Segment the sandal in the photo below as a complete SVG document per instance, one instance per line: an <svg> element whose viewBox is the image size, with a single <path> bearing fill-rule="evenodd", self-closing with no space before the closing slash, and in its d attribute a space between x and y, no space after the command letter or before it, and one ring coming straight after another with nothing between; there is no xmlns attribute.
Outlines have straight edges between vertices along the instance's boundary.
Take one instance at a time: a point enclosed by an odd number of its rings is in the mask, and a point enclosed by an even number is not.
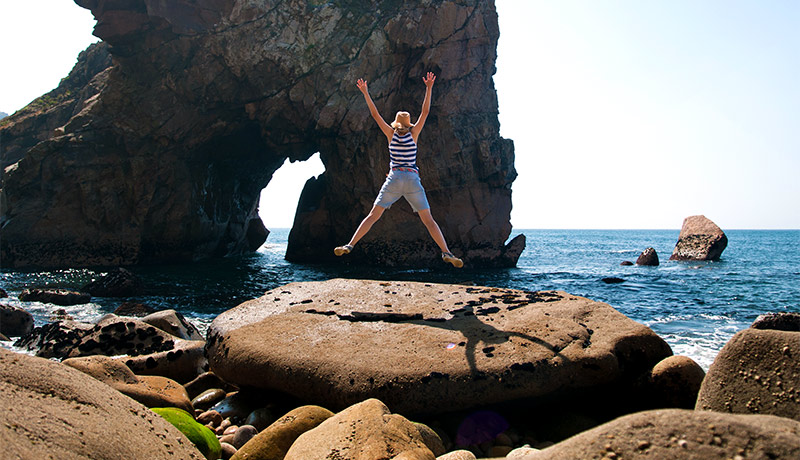
<svg viewBox="0 0 800 460"><path fill-rule="evenodd" d="M452 264L454 267L459 268L463 267L463 261L460 259L454 256L452 253L448 252L443 252L442 254L442 258L444 262Z"/></svg>
<svg viewBox="0 0 800 460"><path fill-rule="evenodd" d="M334 249L334 253L336 256L340 256L348 254L352 251L353 247L352 245L346 245L342 246L339 246Z"/></svg>

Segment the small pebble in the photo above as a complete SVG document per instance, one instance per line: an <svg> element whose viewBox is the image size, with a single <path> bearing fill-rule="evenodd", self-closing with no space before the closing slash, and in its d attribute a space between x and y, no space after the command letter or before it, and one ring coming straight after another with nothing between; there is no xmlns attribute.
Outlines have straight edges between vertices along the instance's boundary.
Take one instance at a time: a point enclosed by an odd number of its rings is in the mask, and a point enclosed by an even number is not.
<svg viewBox="0 0 800 460"><path fill-rule="evenodd" d="M226 442L222 442L221 444L220 442L221 447L222 459L224 460L228 460L236 454L237 450L234 446Z"/></svg>
<svg viewBox="0 0 800 460"><path fill-rule="evenodd" d="M233 441L231 444L238 449L239 449L251 439L258 434L258 430L254 426L250 425L241 425L236 431L234 435Z"/></svg>
<svg viewBox="0 0 800 460"><path fill-rule="evenodd" d="M688 442L684 439L682 439L678 441L678 445L682 448L687 448L688 446Z"/></svg>

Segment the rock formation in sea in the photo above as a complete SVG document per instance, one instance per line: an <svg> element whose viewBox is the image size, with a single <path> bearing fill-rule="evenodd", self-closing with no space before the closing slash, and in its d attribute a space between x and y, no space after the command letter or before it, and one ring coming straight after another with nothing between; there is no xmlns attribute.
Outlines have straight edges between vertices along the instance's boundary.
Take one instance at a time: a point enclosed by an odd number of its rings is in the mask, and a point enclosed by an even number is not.
<svg viewBox="0 0 800 460"><path fill-rule="evenodd" d="M511 184L515 178L513 142L499 137L498 106L493 80L499 31L494 3L476 0L409 2L369 0L338 2L288 0L237 2L226 0L183 2L75 0L98 19L94 34L104 40L82 53L78 64L58 88L0 123L3 146L0 160L5 169L0 194L0 262L5 266L107 266L182 261L244 253L258 248L268 234L258 216L259 194L285 160L302 161L319 151L326 172L307 181L298 205L286 258L311 263L333 259L332 248L347 241L370 207L389 167L386 141L375 126L355 82L359 77L368 80L371 94L384 118L403 108L417 117L424 92L422 77L428 70L436 73L431 112L420 140L419 164L432 210L454 252L472 266L513 266L525 245L522 235L505 244L510 237ZM348 260L387 265L427 266L440 263L437 250L420 221L404 202L392 207Z"/></svg>
<svg viewBox="0 0 800 460"><path fill-rule="evenodd" d="M684 219L678 241L669 260L718 260L726 247L728 242L727 236L714 222L702 215L695 215Z"/></svg>

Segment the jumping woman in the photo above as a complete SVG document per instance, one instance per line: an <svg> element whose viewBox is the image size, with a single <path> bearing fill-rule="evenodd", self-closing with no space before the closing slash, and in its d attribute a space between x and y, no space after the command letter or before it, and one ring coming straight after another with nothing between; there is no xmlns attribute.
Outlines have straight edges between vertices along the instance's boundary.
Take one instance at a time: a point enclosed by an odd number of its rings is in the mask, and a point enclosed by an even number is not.
<svg viewBox="0 0 800 460"><path fill-rule="evenodd" d="M390 162L390 171L378 195L370 212L362 221L348 244L335 248L334 253L338 256L349 254L353 248L367 233L389 207L400 198L404 197L419 216L429 233L442 252L442 259L458 268L463 266L462 260L454 256L450 251L440 228L432 216L427 198L419 176L419 169L416 164L417 142L430 110L432 88L436 77L431 71L422 79L427 88L420 116L415 124L411 124L410 113L403 111L397 112L395 120L390 125L382 118L369 94L367 82L361 78L357 82L357 86L363 95L373 118L386 137L389 144Z"/></svg>

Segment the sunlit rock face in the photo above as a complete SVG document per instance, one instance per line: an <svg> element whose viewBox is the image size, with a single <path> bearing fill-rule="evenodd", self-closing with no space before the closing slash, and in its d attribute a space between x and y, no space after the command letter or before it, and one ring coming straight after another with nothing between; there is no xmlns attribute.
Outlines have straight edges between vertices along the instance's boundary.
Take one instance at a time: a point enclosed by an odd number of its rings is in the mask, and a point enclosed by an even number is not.
<svg viewBox="0 0 800 460"><path fill-rule="evenodd" d="M404 108L417 118L424 93L422 77L428 70L437 73L431 114L420 137L418 162L434 215L453 250L473 266L513 266L525 244L522 237L505 244L510 235L511 185L515 177L513 143L499 136L498 107L492 79L499 33L493 1L302 1L206 0L165 2L152 0L117 2L76 0L99 20L94 32L105 43L82 55L80 85L18 113L1 122L3 176L0 198L0 262L5 266L78 266L173 262L239 254L257 249L266 233L257 215L259 194L286 159L305 160L318 151L327 171L305 185L290 238L287 259L311 263L333 259L332 247L346 242L370 207L389 169L386 141L372 120L354 81L364 77L384 119ZM408 205L403 201L391 208L347 260L384 265L426 266L441 263L437 249Z"/></svg>

